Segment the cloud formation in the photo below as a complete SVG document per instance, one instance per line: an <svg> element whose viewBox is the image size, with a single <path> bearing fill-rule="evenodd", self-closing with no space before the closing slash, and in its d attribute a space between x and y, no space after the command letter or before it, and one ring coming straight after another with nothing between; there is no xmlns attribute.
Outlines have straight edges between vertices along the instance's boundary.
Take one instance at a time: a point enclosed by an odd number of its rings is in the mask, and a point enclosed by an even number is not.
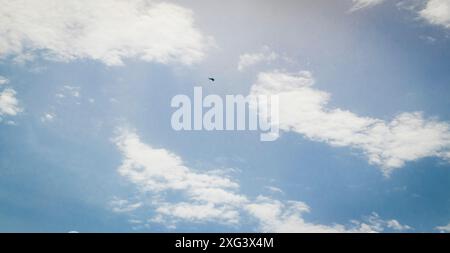
<svg viewBox="0 0 450 253"><path fill-rule="evenodd" d="M0 76L0 85L7 84L9 83L9 81L6 77L2 76Z"/></svg>
<svg viewBox="0 0 450 253"><path fill-rule="evenodd" d="M131 203L127 200L125 199L120 199L116 197L110 202L113 211L118 213L134 211L135 210L142 206L142 204L141 202Z"/></svg>
<svg viewBox="0 0 450 253"><path fill-rule="evenodd" d="M141 208L150 210L155 214L150 218L144 216L143 220L148 220L153 223L159 223L168 227L174 227L179 222L190 222L199 223L212 222L236 227L241 222L250 220L256 222L256 226L259 231L270 232L380 232L389 227L387 222L393 222L401 226L396 220L386 221L381 220L378 216L369 222L359 222L353 221L351 226L337 225L326 225L311 223L304 220L302 215L310 210L308 205L299 201L282 201L264 196L259 196L253 200L239 191L240 186L237 181L218 170L198 171L188 167L180 157L165 149L155 148L142 142L137 134L133 131L122 129L114 141L123 156L123 161L117 172L139 189L139 200L130 201L117 198L112 200L113 211L131 213Z"/></svg>
<svg viewBox="0 0 450 253"><path fill-rule="evenodd" d="M151 193L155 197L152 201L157 201L159 206L155 211L162 216L170 216L175 219L184 219L204 221L211 220L217 220L228 223L236 223L238 219L238 214L233 207L247 200L246 197L237 193L239 186L236 182L225 176L212 173L205 173L197 172L185 166L181 158L170 152L164 149L156 149L141 142L139 137L135 133L124 130L116 140L116 144L124 156L123 162L119 169L119 174L126 178L138 187L142 192ZM182 195L188 202L169 203L165 200L160 198L164 192L176 192Z"/></svg>
<svg viewBox="0 0 450 253"><path fill-rule="evenodd" d="M7 88L0 92L0 114L1 116L5 115L14 116L16 115L23 110L19 105L19 103L16 97L16 91L11 88Z"/></svg>
<svg viewBox="0 0 450 253"><path fill-rule="evenodd" d="M246 53L239 56L238 69L239 71L243 71L247 68L252 66L255 65L263 63L269 63L276 60L281 57L280 56L280 55L270 49L269 47L265 46L260 52L252 53Z"/></svg>
<svg viewBox="0 0 450 253"><path fill-rule="evenodd" d="M330 99L330 94L314 88L314 79L308 70L297 73L290 73L278 71L260 73L255 84L251 88L250 95L270 94L279 96L280 105L279 130L296 132L311 140L325 142L333 146L357 148L363 151L371 164L378 165L386 176L395 169L404 166L405 162L414 161L426 157L439 157L450 161L450 125L446 122L442 122L432 118L425 118L421 112L401 113L388 122L380 119L360 116L346 110L338 108L328 108L327 105Z"/></svg>
<svg viewBox="0 0 450 253"><path fill-rule="evenodd" d="M450 222L449 224L442 226L436 226L438 227L434 228L440 232L445 233L450 233Z"/></svg>
<svg viewBox="0 0 450 253"><path fill-rule="evenodd" d="M40 120L41 118L41 122L45 123L46 122L51 122L55 119L56 115L54 113L48 112L50 113L46 113L42 116L41 116Z"/></svg>
<svg viewBox="0 0 450 253"><path fill-rule="evenodd" d="M81 0L69 0L65 1L53 0L34 1L30 0L20 0L14 1L0 0L0 44L0 57L7 57L12 56L16 60L24 61L40 56L50 60L65 62L80 59L88 59L100 61L107 65L122 65L125 58L137 58L144 61L155 62L166 64L171 63L190 64L200 61L205 55L205 50L209 45L210 39L202 34L194 25L194 20L192 11L174 4L136 0L127 1L119 0L101 0L97 1Z"/></svg>
<svg viewBox="0 0 450 253"><path fill-rule="evenodd" d="M402 231L412 229L409 226L400 224L396 219L386 220L381 219L377 213L373 213L362 221L353 220L352 225L344 226L340 224L326 225L318 224L307 222L303 219L302 214L307 213L311 210L305 203L296 201L289 201L283 202L265 197L259 196L256 201L246 206L250 214L259 220L259 230L263 232L288 233L307 233L311 232L318 233L376 233L385 231L386 227L393 231Z"/></svg>
<svg viewBox="0 0 450 253"><path fill-rule="evenodd" d="M442 26L446 28L450 28L450 0L428 0L426 4L424 9L420 10L419 13L420 17L421 17L429 23L434 25L438 25Z"/></svg>
<svg viewBox="0 0 450 253"><path fill-rule="evenodd" d="M370 8L377 5L378 5L385 1L383 0L352 0L353 4L350 10L351 12L363 9Z"/></svg>

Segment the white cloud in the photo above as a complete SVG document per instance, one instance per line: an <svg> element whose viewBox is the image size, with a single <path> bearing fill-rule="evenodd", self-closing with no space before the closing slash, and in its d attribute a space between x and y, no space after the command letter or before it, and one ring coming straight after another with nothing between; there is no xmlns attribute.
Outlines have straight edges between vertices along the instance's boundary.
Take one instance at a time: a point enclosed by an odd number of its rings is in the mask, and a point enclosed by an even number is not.
<svg viewBox="0 0 450 253"><path fill-rule="evenodd" d="M46 113L41 117L41 121L44 122L50 122L54 120L55 116L55 114L51 113Z"/></svg>
<svg viewBox="0 0 450 253"><path fill-rule="evenodd" d="M434 228L440 232L445 233L450 233L450 223L444 226L436 226L438 227Z"/></svg>
<svg viewBox="0 0 450 253"><path fill-rule="evenodd" d="M390 220L386 221L386 226L394 230L399 231L409 230L412 229L411 227L407 225L403 225L398 222L397 220L393 219L394 220Z"/></svg>
<svg viewBox="0 0 450 253"><path fill-rule="evenodd" d="M254 203L246 204L246 208L249 213L259 221L259 229L263 232L288 233L291 232L317 232L321 233L344 232L346 231L345 227L341 225L331 226L320 225L306 222L302 217L303 213L309 212L309 207L303 202L292 201L285 203L265 197L259 196Z"/></svg>
<svg viewBox="0 0 450 253"><path fill-rule="evenodd" d="M22 111L22 109L19 105L19 102L16 97L16 92L14 89L10 88L6 88L1 91L0 92L0 116L7 115L11 116L15 116L16 115ZM9 79L3 76L0 76L0 85L8 84L9 83ZM13 121L6 121L6 123L10 125L14 125L16 123Z"/></svg>
<svg viewBox="0 0 450 253"><path fill-rule="evenodd" d="M265 46L260 52L254 53L247 53L240 55L238 65L238 71L242 71L251 66L256 65L262 63L269 63L276 60L280 57L280 55L271 50L269 47Z"/></svg>
<svg viewBox="0 0 450 253"><path fill-rule="evenodd" d="M397 220L390 220L386 221L381 219L375 212L363 222L357 221L352 221L353 225L349 226L344 226L339 224L329 225L325 225L307 222L303 219L302 214L310 212L309 206L302 202L296 201L291 201L283 202L265 197L259 196L254 202L249 204L245 207L252 216L259 220L260 227L259 229L263 232L288 233L306 233L310 232L317 233L374 233L383 232L387 228L397 231L401 231L409 229L411 228L409 226L400 224Z"/></svg>
<svg viewBox="0 0 450 253"><path fill-rule="evenodd" d="M284 193L280 188L272 186L266 186L267 189L274 193Z"/></svg>
<svg viewBox="0 0 450 253"><path fill-rule="evenodd" d="M123 199L118 199L120 198L115 197L110 203L114 212L118 212L119 213L124 212L128 212L133 211L137 209L142 206L142 203L141 202L131 203L127 200Z"/></svg>
<svg viewBox="0 0 450 253"><path fill-rule="evenodd" d="M352 0L353 4L350 10L351 12L359 10L369 8L380 4L385 1L383 0Z"/></svg>
<svg viewBox="0 0 450 253"><path fill-rule="evenodd" d="M327 104L330 99L330 94L314 88L314 80L311 73L306 71L295 74L277 71L260 73L256 82L251 89L251 95L266 94L278 94L280 103L280 129L284 131L292 131L303 135L312 140L325 142L333 146L358 148L364 152L372 164L380 166L384 174L388 175L394 169L402 167L407 162L433 156L449 159L450 141L450 125L445 122L441 122L435 119L425 119L421 112L401 113L389 122L380 119L359 116L347 110L327 108Z"/></svg>
<svg viewBox="0 0 450 253"><path fill-rule="evenodd" d="M379 215L377 213L373 212L371 215L365 218L363 223L362 223L358 221L353 221L353 223L357 225L361 230L371 230L374 232L381 232L388 228L395 232L400 232L413 229L410 226L401 224L400 222L394 219L389 220L385 220L381 219Z"/></svg>
<svg viewBox="0 0 450 253"><path fill-rule="evenodd" d="M215 170L207 171L196 171L186 166L181 158L165 149L154 148L142 142L137 134L131 130L122 129L114 140L115 143L123 155L123 161L118 170L119 174L135 185L139 191L138 197L130 201L116 198L112 201L113 211L129 213L136 219L136 209L146 209L144 213L152 212L154 216L139 218L139 220L146 220L152 223L159 223L169 228L175 228L177 222L193 222L197 223L212 222L233 226L237 226L243 222L256 222L258 230L268 232L379 232L388 227L389 222L385 222L377 217L368 223L354 222L352 226L334 225L324 225L307 222L303 219L302 215L311 209L305 203L296 201L280 201L268 197L260 196L253 200L243 194L239 193L239 184L234 180L223 173L219 173Z"/></svg>
<svg viewBox="0 0 450 253"><path fill-rule="evenodd" d="M192 64L202 59L211 40L194 27L193 11L174 4L147 1L143 0L101 0L97 1L83 0L43 0L39 1L27 0L18 0L14 1L0 0L0 50L0 56L5 57L12 56L20 60L31 60L37 55L56 61L70 61L80 59L88 59L97 60L109 65L121 65L126 58L137 58L141 60L162 63L171 63Z"/></svg>
<svg viewBox="0 0 450 253"><path fill-rule="evenodd" d="M446 28L450 28L450 0L428 0L426 4L424 9L420 10L419 13L420 17L421 17L431 24L435 25L439 25L444 27Z"/></svg>
<svg viewBox="0 0 450 253"><path fill-rule="evenodd" d="M80 87L72 86L68 85L64 85L62 91L64 93L67 95L69 95L76 98L80 97ZM65 96L64 94L58 93L56 96L60 98L64 98Z"/></svg>
<svg viewBox="0 0 450 253"><path fill-rule="evenodd" d="M0 76L0 85L7 84L9 83L9 81L6 77L2 76Z"/></svg>
<svg viewBox="0 0 450 253"><path fill-rule="evenodd" d="M13 88L7 88L0 92L0 115L7 115L14 116L21 112L22 110L16 97L16 92Z"/></svg>
<svg viewBox="0 0 450 253"><path fill-rule="evenodd" d="M248 200L244 196L240 195L236 192L239 187L237 183L225 176L206 172L198 172L186 167L180 157L164 149L155 149L141 142L139 138L135 133L125 130L123 131L116 140L116 144L119 148L125 157L123 162L119 169L119 174L123 176L136 185L142 192L155 194L159 208L155 210L162 215L168 215L182 219L193 219L197 218L200 221L213 219L220 220L227 222L235 221L238 217L235 216L236 212L230 211L230 208ZM180 193L184 199L189 200L189 203L172 203L160 198L167 191ZM201 208L203 212L192 213L188 210L196 210Z"/></svg>
<svg viewBox="0 0 450 253"><path fill-rule="evenodd" d="M162 215L177 219L181 219L185 221L208 222L212 222L216 221L220 223L233 224L238 224L240 214L236 208L232 206L226 205L217 206L212 203L206 203L202 204L196 203L189 203L183 202L181 203L166 203L156 209L157 212Z"/></svg>

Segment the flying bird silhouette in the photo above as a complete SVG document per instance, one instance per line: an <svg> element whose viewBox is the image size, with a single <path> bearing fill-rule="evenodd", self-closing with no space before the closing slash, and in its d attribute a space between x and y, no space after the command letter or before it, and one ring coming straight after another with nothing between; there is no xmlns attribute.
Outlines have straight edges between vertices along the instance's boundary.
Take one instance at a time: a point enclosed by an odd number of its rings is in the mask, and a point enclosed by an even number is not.
<svg viewBox="0 0 450 253"><path fill-rule="evenodd" d="M211 80L210 81L214 82L215 80L216 79L211 77L207 79Z"/></svg>

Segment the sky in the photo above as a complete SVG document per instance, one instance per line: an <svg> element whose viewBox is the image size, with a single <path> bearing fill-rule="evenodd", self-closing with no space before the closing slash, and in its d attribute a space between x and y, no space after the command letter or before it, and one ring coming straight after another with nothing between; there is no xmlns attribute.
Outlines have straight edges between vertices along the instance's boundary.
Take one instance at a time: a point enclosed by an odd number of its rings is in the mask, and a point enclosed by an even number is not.
<svg viewBox="0 0 450 253"><path fill-rule="evenodd" d="M0 232L387 232L450 232L450 0L405 0L279 1L269 0L227 1L67 0L22 0L12 1L0 0ZM279 97L279 139L263 142L258 131L175 131L170 122L176 108L171 106L171 99L180 94L193 98L195 87L202 87L204 95L270 95Z"/></svg>

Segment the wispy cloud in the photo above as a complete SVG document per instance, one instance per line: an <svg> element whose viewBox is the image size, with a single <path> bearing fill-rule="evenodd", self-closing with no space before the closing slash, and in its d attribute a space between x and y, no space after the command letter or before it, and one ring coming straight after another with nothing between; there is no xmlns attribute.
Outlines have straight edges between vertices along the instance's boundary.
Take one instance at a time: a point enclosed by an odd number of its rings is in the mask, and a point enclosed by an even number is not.
<svg viewBox="0 0 450 253"><path fill-rule="evenodd" d="M64 94L58 93L56 97L63 98L67 95L77 98L80 97L80 92L81 88L76 86L64 85L62 89L62 93Z"/></svg>
<svg viewBox="0 0 450 253"><path fill-rule="evenodd" d="M269 47L265 46L259 52L251 53L246 53L239 56L238 69L239 71L243 71L247 68L252 66L255 65L263 63L269 63L278 59L281 57L280 55L270 49Z"/></svg>
<svg viewBox="0 0 450 253"><path fill-rule="evenodd" d="M251 89L251 95L266 94L278 94L280 103L280 130L291 131L304 135L311 140L325 142L333 146L359 148L366 154L370 163L380 166L384 174L388 175L392 170L402 167L406 162L433 156L450 160L450 125L446 122L442 122L432 118L425 119L422 112L401 113L389 122L380 119L359 116L347 110L326 108L330 98L330 94L314 88L314 79L311 73L306 71L295 74L277 71L260 73L256 82Z"/></svg>
<svg viewBox="0 0 450 253"><path fill-rule="evenodd" d="M265 197L259 196L256 201L246 206L250 214L259 220L259 230L265 232L290 233L309 233L307 232L321 233L376 233L385 231L388 227L392 231L402 231L412 229L409 226L400 224L397 220L382 220L377 213L373 213L361 221L353 220L351 225L345 226L340 224L324 225L305 221L302 214L310 212L310 208L305 203L297 201L289 201L283 202Z"/></svg>
<svg viewBox="0 0 450 253"><path fill-rule="evenodd" d="M274 193L284 193L280 188L272 186L266 186L266 188L270 191Z"/></svg>
<svg viewBox="0 0 450 253"><path fill-rule="evenodd" d="M110 202L113 211L119 213L124 212L128 212L133 211L137 209L142 206L142 203L141 202L131 203L127 200L123 199L120 199L116 197Z"/></svg>
<svg viewBox="0 0 450 253"><path fill-rule="evenodd" d="M184 162L180 157L165 149L155 148L142 142L139 136L133 131L122 129L114 141L123 156L122 164L118 170L119 174L136 186L140 193L139 200L128 201L123 199L115 198L112 202L115 211L132 213L139 209L150 209L144 213L154 212L153 217L144 217L139 219L161 224L169 228L174 228L178 222L189 222L200 223L209 222L232 226L236 226L244 220L256 222L257 231L274 232L381 232L394 221L398 228L403 225L394 220L388 221L381 220L378 216L368 222L352 222L350 226L338 225L324 225L307 222L303 218L303 214L310 211L310 207L305 203L298 201L281 201L263 195L253 199L241 193L239 183L225 174L218 174L217 170L205 171L197 171L186 166Z"/></svg>
<svg viewBox="0 0 450 253"><path fill-rule="evenodd" d="M351 12L363 9L370 8L377 5L378 5L385 1L383 0L352 0L353 2L353 4L350 10Z"/></svg>
<svg viewBox="0 0 450 253"><path fill-rule="evenodd" d="M401 224L396 220L389 220L387 221L383 221L385 222L387 227L391 228L396 231L403 231L413 229L410 226Z"/></svg>
<svg viewBox="0 0 450 253"><path fill-rule="evenodd" d="M141 142L136 133L124 130L116 140L116 144L123 154L125 158L119 169L119 174L126 178L133 183L143 192L152 193L154 197L152 201L157 201L159 207L155 210L159 215L182 219L205 221L210 220L217 220L229 223L236 223L238 219L238 215L233 207L238 204L247 201L246 197L237 193L239 185L226 176L220 176L215 173L198 172L186 167L180 157L164 149L156 149ZM161 198L164 192L172 191L177 192L183 196L188 202L171 203Z"/></svg>
<svg viewBox="0 0 450 253"><path fill-rule="evenodd" d="M41 117L41 122L45 123L46 122L52 122L56 116L54 113L48 112L50 113L46 113L42 116Z"/></svg>
<svg viewBox="0 0 450 253"><path fill-rule="evenodd" d="M7 84L9 83L9 79L5 78L7 77L1 76L0 77L0 85Z"/></svg>
<svg viewBox="0 0 450 253"><path fill-rule="evenodd" d="M0 57L6 57L11 56L22 61L32 60L38 55L50 60L61 61L70 61L80 59L98 60L108 65L122 65L124 59L133 57L145 61L164 63L172 63L191 64L200 60L204 57L206 48L210 45L210 38L206 37L195 27L192 11L174 4L136 0L129 1L111 0L94 1L84 0L70 0L66 1L52 0L35 1L31 0L20 0L14 1L0 0L0 38Z"/></svg>

